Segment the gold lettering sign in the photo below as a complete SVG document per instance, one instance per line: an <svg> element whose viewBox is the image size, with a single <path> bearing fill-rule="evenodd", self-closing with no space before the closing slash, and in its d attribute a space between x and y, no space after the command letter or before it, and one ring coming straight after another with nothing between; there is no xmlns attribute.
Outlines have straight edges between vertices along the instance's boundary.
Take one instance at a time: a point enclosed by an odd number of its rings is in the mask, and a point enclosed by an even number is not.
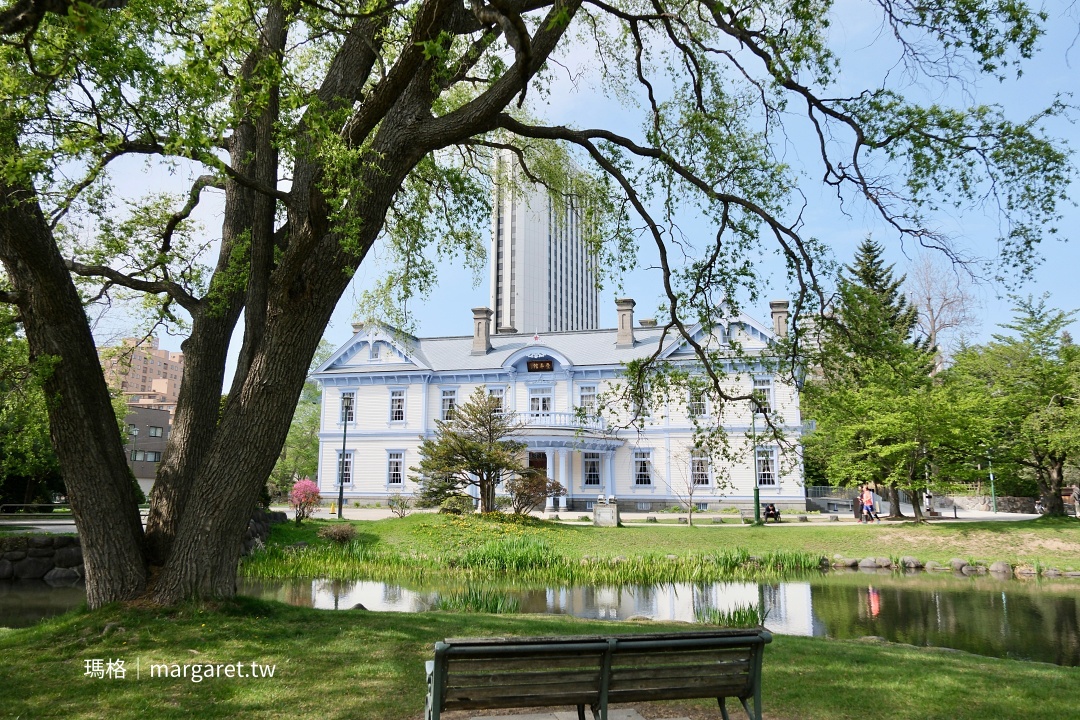
<svg viewBox="0 0 1080 720"><path fill-rule="evenodd" d="M527 368L529 372L538 372L553 371L553 360L531 360L527 362Z"/></svg>

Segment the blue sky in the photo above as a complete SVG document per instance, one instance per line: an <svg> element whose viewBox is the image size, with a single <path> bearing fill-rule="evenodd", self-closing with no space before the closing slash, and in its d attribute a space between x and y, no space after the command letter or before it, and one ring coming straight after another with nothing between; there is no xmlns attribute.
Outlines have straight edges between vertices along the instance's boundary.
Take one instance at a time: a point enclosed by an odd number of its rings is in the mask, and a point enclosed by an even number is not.
<svg viewBox="0 0 1080 720"><path fill-rule="evenodd" d="M1080 48L1075 46L1080 19L1076 8L1054 10L1038 55L1025 66L1022 78L1001 83L983 79L979 85L941 87L924 84L910 90L930 101L999 103L1016 120L1049 103L1054 94L1076 91ZM917 247L905 246L870 211L854 202L840 212L835 199L814 180L819 173L813 164L814 147L805 145L806 138L793 134L784 156L794 165L806 164L802 188L807 198L806 233L825 240L835 261L847 264L858 244L868 233L887 246L888 259L903 273L917 254ZM840 77L840 86L858 87L879 82L883 73L898 76L896 49L852 0L839 3L832 31L847 74ZM426 302L413 304L415 332L422 336L465 334L471 333L471 308L489 305L487 273L474 288L471 274L450 261L441 265L438 286ZM1080 212L1070 205L1061 239L1046 239L1041 250L1044 260L1028 283L1014 290L1026 294L1048 293L1051 305L1066 309L1080 307L1080 297L1075 290L1080 254L1074 239L1080 226ZM636 135L638 121L633 112L597 101L586 72L574 91L554 95L533 112L551 121L570 123L582 127L609 126ZM639 317L650 317L662 297L660 277L650 239L642 237L638 267L624 278L621 289L606 287L601 294L601 326L613 327L615 323L614 297L635 297ZM939 217L940 227L954 236L961 247L986 258L996 251L987 241L996 231L993 218L974 214L965 217ZM1010 318L1008 288L986 281L973 287L981 322L971 338L981 342ZM357 295L381 272L377 263L365 262L338 306L326 331L327 340L336 347L349 337ZM116 174L120 191L141 192L150 187L182 189L187 170L174 174L131 161ZM767 251L757 262L771 281L769 295L750 313L765 318L768 299L789 296L778 257ZM114 313L98 325L98 341L125 335L130 329L122 313ZM220 217L220 198L209 198L200 215L209 237L216 236ZM1054 135L1072 137L1076 128L1063 119L1048 127ZM712 235L712 231L694 218L685 218L685 230ZM161 337L161 346L179 350L180 337ZM1071 194L1080 198L1080 188L1073 187ZM1080 337L1080 329L1073 327L1073 337ZM240 343L236 336L232 354ZM595 117L598 107L605 115ZM565 59L575 61L572 52Z"/></svg>

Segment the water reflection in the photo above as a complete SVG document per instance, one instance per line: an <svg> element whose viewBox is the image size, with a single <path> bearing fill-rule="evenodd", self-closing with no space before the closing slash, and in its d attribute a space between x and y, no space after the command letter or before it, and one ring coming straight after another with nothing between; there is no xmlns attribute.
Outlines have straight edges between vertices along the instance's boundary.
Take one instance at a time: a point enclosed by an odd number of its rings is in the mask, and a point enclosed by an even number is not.
<svg viewBox="0 0 1080 720"><path fill-rule="evenodd" d="M485 592L514 599L522 613L567 614L590 619L621 620L644 617L659 621L692 622L712 609L726 614L750 606L765 614L767 628L779 634L849 638L879 636L893 642L958 649L982 655L1048 662L1080 667L1080 584L1071 581L1030 583L979 578L831 573L803 581L766 584L733 582L698 585L679 584L644 587L579 587L533 588L502 585L485 587ZM302 581L244 581L240 593L304 607L332 609L366 608L371 611L425 612L434 608L440 597L463 591L463 586L429 586L363 581L314 580ZM0 626L25 626L80 605L85 599L84 587L54 588L39 581L0 582Z"/></svg>
<svg viewBox="0 0 1080 720"><path fill-rule="evenodd" d="M755 607L766 614L766 627L778 634L848 638L879 636L887 640L922 646L948 647L989 656L1041 661L1070 666L1080 665L1080 603L1075 583L1046 588L994 581L927 577L915 578L854 574L846 576L836 574L813 580L767 584L734 582L697 586L683 584L643 587L516 588L494 586L490 590L517 599L522 613L566 614L584 618L618 620L637 618L691 623L708 608L728 613L742 607ZM435 607L440 594L454 592L462 588L410 587L371 581L347 582L317 580L292 583L246 582L242 593L274 599L303 594L301 605L326 609L362 607L372 611L424 612Z"/></svg>

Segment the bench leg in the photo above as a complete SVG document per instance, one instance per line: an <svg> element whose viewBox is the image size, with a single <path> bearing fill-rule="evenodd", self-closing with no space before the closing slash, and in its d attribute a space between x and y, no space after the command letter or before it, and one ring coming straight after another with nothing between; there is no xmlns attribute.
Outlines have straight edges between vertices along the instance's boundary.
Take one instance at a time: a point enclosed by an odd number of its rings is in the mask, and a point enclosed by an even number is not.
<svg viewBox="0 0 1080 720"><path fill-rule="evenodd" d="M752 712L745 698L740 698L740 701L747 715L750 720L761 720L760 712Z"/></svg>
<svg viewBox="0 0 1080 720"><path fill-rule="evenodd" d="M723 720L730 720L730 717L726 708L726 698L722 697L717 698L718 703Z"/></svg>
<svg viewBox="0 0 1080 720"><path fill-rule="evenodd" d="M584 710L584 705L577 705L578 720L586 720Z"/></svg>

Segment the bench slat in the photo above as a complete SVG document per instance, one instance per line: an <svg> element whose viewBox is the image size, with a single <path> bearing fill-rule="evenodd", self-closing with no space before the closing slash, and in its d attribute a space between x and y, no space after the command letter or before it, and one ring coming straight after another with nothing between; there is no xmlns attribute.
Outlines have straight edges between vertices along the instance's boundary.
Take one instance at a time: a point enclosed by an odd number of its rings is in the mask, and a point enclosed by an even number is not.
<svg viewBox="0 0 1080 720"><path fill-rule="evenodd" d="M481 687L504 684L530 684L540 686L546 686L587 681L592 683L594 687L598 685L601 670L597 668L592 671L531 672L525 673L475 673L450 675L448 679L448 688L458 688Z"/></svg>
<svg viewBox="0 0 1080 720"><path fill-rule="evenodd" d="M487 670L500 670L511 671L517 668L527 671L546 667L554 670L579 668L584 669L601 667L602 655L589 655L557 656L550 656L538 657L534 655L524 655L520 657L501 657L496 659L470 658L460 658L450 657L447 661L447 666L450 674L476 672Z"/></svg>
<svg viewBox="0 0 1080 720"><path fill-rule="evenodd" d="M717 697L749 697L750 691L745 684L722 684L713 686L678 688L640 688L609 691L608 703L624 703L661 700L695 699Z"/></svg>
<svg viewBox="0 0 1080 720"><path fill-rule="evenodd" d="M687 651L667 653L615 653L612 660L613 667L658 667L668 665L719 663L749 661L753 656L753 650L746 648L711 650L688 652Z"/></svg>
<svg viewBox="0 0 1080 720"><path fill-rule="evenodd" d="M749 662L740 662L721 665L704 665L674 666L662 668L613 669L610 678L611 687L615 687L619 683L643 680L661 680L694 677L709 677L714 679L729 677L745 678L751 667Z"/></svg>
<svg viewBox="0 0 1080 720"><path fill-rule="evenodd" d="M599 694L595 689L588 692L544 693L540 694L530 693L528 688L524 692L507 695L475 696L448 696L444 703L444 709L448 710L463 709L480 709L557 706L590 705L598 702Z"/></svg>

